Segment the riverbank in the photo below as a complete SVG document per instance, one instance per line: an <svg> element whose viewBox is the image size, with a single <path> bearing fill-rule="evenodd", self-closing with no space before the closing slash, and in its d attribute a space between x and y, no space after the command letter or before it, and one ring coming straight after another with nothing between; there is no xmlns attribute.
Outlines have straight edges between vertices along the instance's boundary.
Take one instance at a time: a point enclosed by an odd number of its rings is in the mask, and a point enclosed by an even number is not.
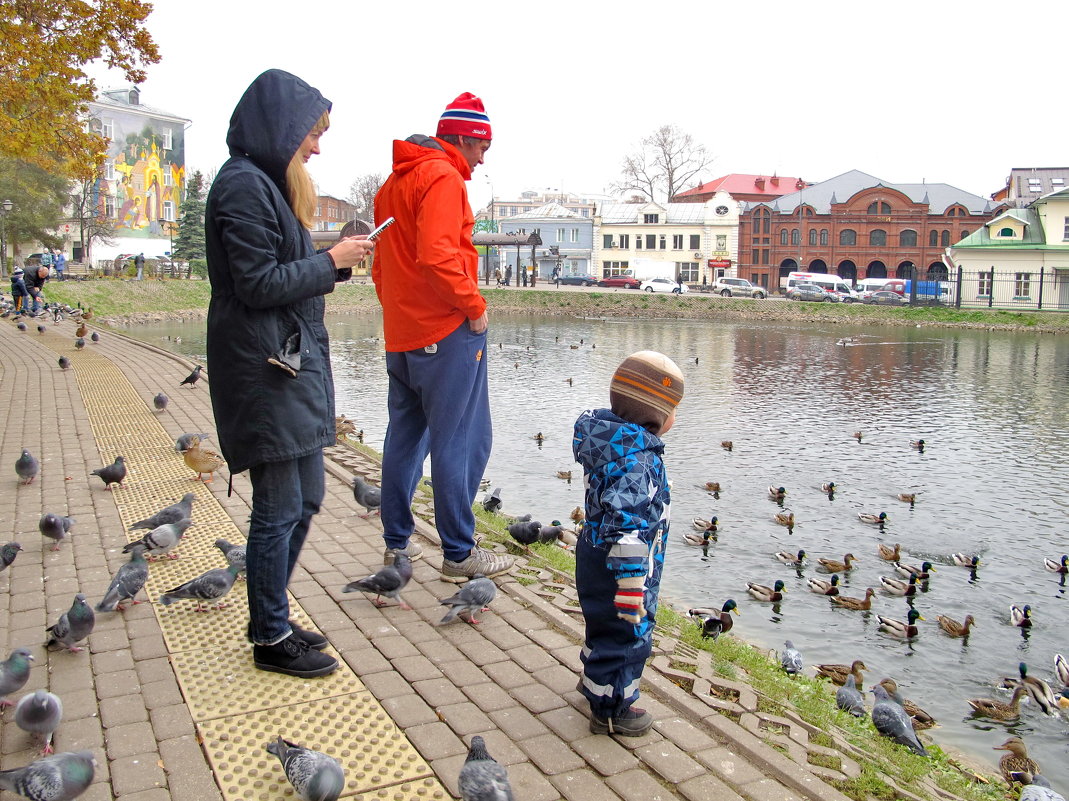
<svg viewBox="0 0 1069 801"><path fill-rule="evenodd" d="M686 296L641 293L631 290L548 289L482 288L492 314L536 314L550 316L629 318L700 319L735 321L804 322L821 324L919 326L1060 334L1069 333L1069 314L1049 312L986 310L959 310L951 308L897 308L847 304L822 304L761 300L727 299L694 293ZM177 320L201 319L206 316L210 293L208 282L178 280L142 281L104 279L92 281L50 282L45 289L47 298L92 309L99 322L122 325ZM339 286L327 299L328 312L344 314L378 314L379 304L372 284L356 281Z"/></svg>

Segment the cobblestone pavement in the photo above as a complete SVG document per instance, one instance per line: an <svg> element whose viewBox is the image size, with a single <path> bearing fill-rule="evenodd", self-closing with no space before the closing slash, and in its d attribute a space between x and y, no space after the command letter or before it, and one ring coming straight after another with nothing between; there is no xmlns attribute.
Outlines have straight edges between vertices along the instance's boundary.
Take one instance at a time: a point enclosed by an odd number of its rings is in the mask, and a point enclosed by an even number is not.
<svg viewBox="0 0 1069 801"><path fill-rule="evenodd" d="M494 758L507 766L517 800L601 801L846 799L823 779L857 775L850 747L790 716L763 714L748 686L717 679L701 656L664 637L644 681L643 704L657 719L650 735L632 739L590 735L584 699L575 690L581 629L570 584L547 567L521 561L514 575L497 580L501 591L478 628L461 622L437 627L444 610L437 602L457 589L439 579L441 556L431 524L418 528L428 556L418 562L405 598L415 609L375 608L365 596L341 593L344 584L380 568L383 548L379 520L362 518L346 482L354 472L378 478L374 459L347 447L329 448L327 496L290 587L298 619L325 632L344 666L331 678L305 681L254 671L243 633L248 614L240 582L224 610L197 614L186 604L142 603L120 613L100 613L85 653L45 652L43 630L68 609L76 591L97 604L123 556L129 523L194 491L193 526L177 550L182 558L153 563L147 594L153 600L161 591L223 561L211 544L217 536L243 542L252 497L247 475L234 476L229 498L225 470L210 484L195 484L172 444L181 433L214 430L205 380L194 389L177 386L193 366L181 358L103 330L100 342L74 349L75 322L46 323L46 333L20 332L9 320L0 321L0 406L7 416L0 451L7 472L0 500L0 541L20 541L24 550L0 577L3 657L16 647L29 647L36 659L26 691L44 687L62 696L65 717L54 739L57 751L93 749L99 763L95 782L82 798L135 801L288 798L293 795L264 744L278 734L339 757L347 769L346 796L364 799L443 799L458 795L457 779L471 736L482 733ZM0 732L1 768L17 767L35 758L35 747L7 711ZM38 531L38 519L49 510L77 518L71 536L54 552ZM108 491L88 473L122 452L131 472L123 487ZM41 473L32 484L19 485L12 466L24 446L41 460ZM154 413L151 398L162 390L172 399L165 413ZM56 366L60 353L73 361L67 372ZM428 521L433 516L425 501L417 504Z"/></svg>

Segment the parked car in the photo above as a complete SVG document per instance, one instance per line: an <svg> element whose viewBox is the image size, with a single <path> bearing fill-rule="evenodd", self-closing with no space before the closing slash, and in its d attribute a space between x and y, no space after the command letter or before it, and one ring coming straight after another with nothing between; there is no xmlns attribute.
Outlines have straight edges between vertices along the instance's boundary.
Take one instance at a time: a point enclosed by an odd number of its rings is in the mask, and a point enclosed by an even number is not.
<svg viewBox="0 0 1069 801"><path fill-rule="evenodd" d="M685 282L681 285L675 281L667 278L654 278L641 283L640 287L643 291L650 292L663 292L667 293L676 292L684 293L688 292L688 287Z"/></svg>
<svg viewBox="0 0 1069 801"><path fill-rule="evenodd" d="M763 288L755 286L748 280L739 278L721 277L714 282L713 291L724 297L748 297L758 299L767 298L767 293Z"/></svg>
<svg viewBox="0 0 1069 801"><path fill-rule="evenodd" d="M589 287L598 284L598 278L588 274L578 274L576 275L562 275L559 280L562 285L576 285Z"/></svg>
<svg viewBox="0 0 1069 801"><path fill-rule="evenodd" d="M863 303L879 305L889 305L896 306L908 304L909 300L893 291L885 290L881 290L870 293L867 297L863 299Z"/></svg>
<svg viewBox="0 0 1069 801"><path fill-rule="evenodd" d="M598 282L598 287L618 287L634 289L640 288L641 282L634 277L629 275L616 275L602 278Z"/></svg>
<svg viewBox="0 0 1069 801"><path fill-rule="evenodd" d="M838 295L832 292L827 291L815 284L799 283L787 292L787 299L792 300L818 302L841 302L842 298Z"/></svg>

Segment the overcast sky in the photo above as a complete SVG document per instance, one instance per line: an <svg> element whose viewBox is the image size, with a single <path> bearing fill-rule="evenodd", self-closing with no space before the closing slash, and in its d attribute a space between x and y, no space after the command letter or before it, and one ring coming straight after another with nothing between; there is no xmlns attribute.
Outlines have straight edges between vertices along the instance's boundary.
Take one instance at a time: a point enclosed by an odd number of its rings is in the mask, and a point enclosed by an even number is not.
<svg viewBox="0 0 1069 801"><path fill-rule="evenodd" d="M391 140L415 133L433 134L444 105L465 90L484 98L495 142L468 188L475 207L491 197L512 198L525 189L601 194L619 177L620 160L657 126L674 123L707 147L714 159L703 180L730 173L778 174L818 182L855 168L891 182L944 182L985 197L1002 186L1012 167L1068 167L1069 103L1065 103L1063 33L1069 26L1069 2L1055 0L1016 5L1000 2L782 2L738 3L662 0L653 3L557 2L439 2L159 0L147 24L163 56L142 86L141 102L192 119L186 140L187 170L218 168L226 160L225 135L232 108L252 78L273 66L300 75L333 101L332 127L309 166L323 193L345 197L356 176L391 169ZM102 88L123 86L121 74L93 72Z"/></svg>

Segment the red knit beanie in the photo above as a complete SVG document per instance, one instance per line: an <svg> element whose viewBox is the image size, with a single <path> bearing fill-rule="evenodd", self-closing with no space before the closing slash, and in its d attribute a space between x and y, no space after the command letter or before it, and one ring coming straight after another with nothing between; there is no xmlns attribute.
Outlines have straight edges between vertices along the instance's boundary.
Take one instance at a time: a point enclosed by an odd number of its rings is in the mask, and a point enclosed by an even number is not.
<svg viewBox="0 0 1069 801"><path fill-rule="evenodd" d="M452 134L488 140L492 139L491 127L481 99L469 92L465 92L448 105L440 118L436 135L440 136Z"/></svg>

